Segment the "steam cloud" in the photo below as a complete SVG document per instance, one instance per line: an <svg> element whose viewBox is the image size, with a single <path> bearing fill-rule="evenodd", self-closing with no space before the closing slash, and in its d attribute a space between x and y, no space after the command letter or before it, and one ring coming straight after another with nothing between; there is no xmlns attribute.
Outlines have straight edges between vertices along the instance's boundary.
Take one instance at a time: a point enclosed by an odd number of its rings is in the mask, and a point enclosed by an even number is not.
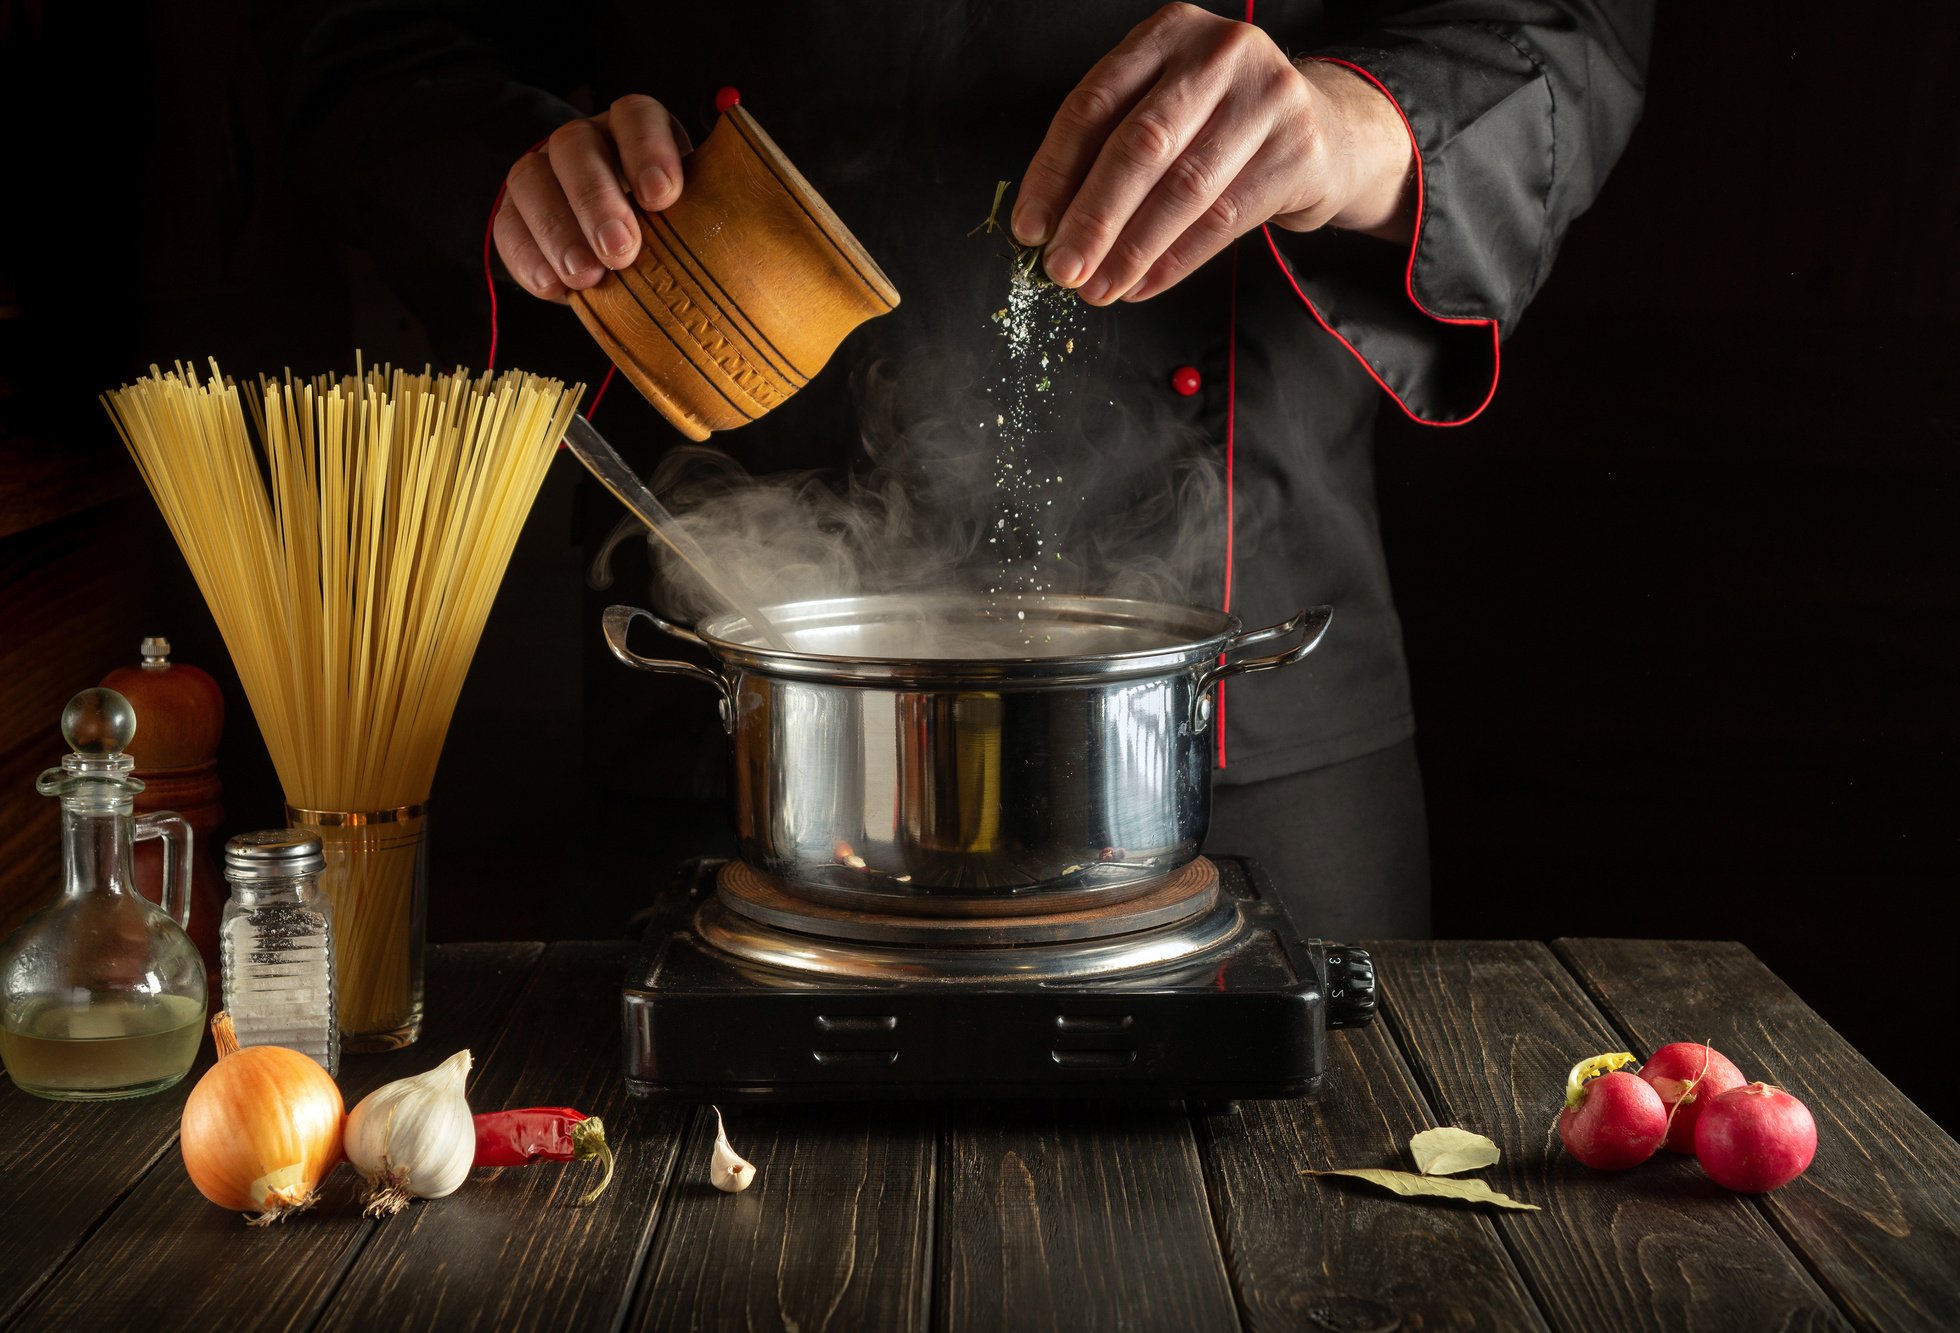
<svg viewBox="0 0 1960 1333"><path fill-rule="evenodd" d="M1003 496L997 484L1002 445L996 383L920 355L868 365L854 380L862 455L851 470L753 476L731 455L701 446L679 446L666 454L647 482L718 567L744 584L765 608L811 599L883 593L956 593L984 599L1004 586L1000 549ZM1107 399L1075 366L1053 400L1068 407L1021 451L1044 477L1039 508L1016 526L1019 546L1038 553L1046 592L1126 597L1186 606L1220 605L1226 519L1223 465L1218 445L1152 405L1081 401L1087 395ZM614 550L636 536L648 540L655 571L653 605L689 624L726 609L667 549L627 517L616 527L592 568L594 584L607 586ZM1243 508L1235 539L1241 559L1255 539ZM920 644L920 656L969 651L972 643ZM997 599L1003 607L1039 607L1031 597Z"/></svg>

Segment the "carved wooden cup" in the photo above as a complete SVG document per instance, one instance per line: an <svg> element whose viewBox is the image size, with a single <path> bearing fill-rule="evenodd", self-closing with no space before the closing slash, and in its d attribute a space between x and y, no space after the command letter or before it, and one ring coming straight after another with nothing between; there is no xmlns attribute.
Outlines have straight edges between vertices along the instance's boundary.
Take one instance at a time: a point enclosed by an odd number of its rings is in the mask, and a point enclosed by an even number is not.
<svg viewBox="0 0 1960 1333"><path fill-rule="evenodd" d="M696 441L757 419L783 402L816 375L851 329L897 306L899 294L877 265L747 111L737 104L722 116L704 144L683 159L684 187L680 199L663 213L641 214L642 247L634 263L570 299L581 321L624 374L679 430Z"/></svg>

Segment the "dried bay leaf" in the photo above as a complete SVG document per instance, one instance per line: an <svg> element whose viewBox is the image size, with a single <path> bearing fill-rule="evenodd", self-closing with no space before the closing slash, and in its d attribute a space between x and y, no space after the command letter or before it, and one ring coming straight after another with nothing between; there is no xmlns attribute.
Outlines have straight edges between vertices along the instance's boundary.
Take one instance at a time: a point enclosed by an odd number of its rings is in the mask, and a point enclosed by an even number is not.
<svg viewBox="0 0 1960 1333"><path fill-rule="evenodd" d="M1337 1176L1359 1179L1403 1196L1444 1198L1476 1203L1485 1203L1506 1209L1540 1211L1539 1205L1522 1202L1492 1189L1481 1180L1428 1176L1398 1170L1358 1168L1324 1171L1305 1169L1301 1174L1317 1176Z"/></svg>
<svg viewBox="0 0 1960 1333"><path fill-rule="evenodd" d="M1421 1131L1412 1137L1409 1146L1418 1171L1425 1176L1448 1176L1492 1165L1499 1160L1500 1150L1492 1139L1454 1126Z"/></svg>

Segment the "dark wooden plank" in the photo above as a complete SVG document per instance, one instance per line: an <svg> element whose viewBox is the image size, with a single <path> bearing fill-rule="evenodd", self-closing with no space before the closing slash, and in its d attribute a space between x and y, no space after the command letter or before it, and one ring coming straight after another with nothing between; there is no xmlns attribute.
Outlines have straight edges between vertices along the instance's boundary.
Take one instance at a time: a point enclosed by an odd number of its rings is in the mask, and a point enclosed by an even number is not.
<svg viewBox="0 0 1960 1333"><path fill-rule="evenodd" d="M946 1333L1004 1329L1081 1333L1120 1329L1130 1333L1204 1333L1241 1327L1212 1223L1190 1119L1182 1108L1073 1104L976 1106L949 1111L936 1252L938 1327Z"/></svg>
<svg viewBox="0 0 1960 1333"><path fill-rule="evenodd" d="M358 1177L345 1166L331 1176L314 1211L275 1227L256 1229L205 1201L191 1184L176 1153L173 1133L156 1165L22 1315L22 1328L128 1327L151 1330L247 1327L258 1329L303 1328L311 1323L375 1225L360 1217ZM349 1105L385 1082L421 1071L461 1045L488 1045L543 950L537 943L445 946L430 953L429 1014L422 1040L412 1047L383 1055L345 1057L339 1081ZM28 1234L17 1217L7 1220L9 1244ZM97 1146L107 1154L116 1148L106 1139Z"/></svg>
<svg viewBox="0 0 1960 1333"><path fill-rule="evenodd" d="M207 1039L195 1066L177 1087L138 1100L98 1103L55 1102L23 1093L8 1080L0 1080L0 1223L5 1229L0 1271L0 1324L17 1312L83 1241L88 1232L166 1152L172 1155L184 1101L212 1057Z"/></svg>
<svg viewBox="0 0 1960 1333"><path fill-rule="evenodd" d="M1436 1123L1384 1023L1330 1035L1327 1047L1327 1086L1315 1101L1244 1101L1235 1112L1201 1120L1199 1143L1206 1162L1214 1213L1246 1329L1532 1329L1546 1326L1488 1216L1459 1206L1413 1204L1339 1182L1300 1176L1299 1170L1382 1165L1410 1169L1406 1146L1411 1135Z"/></svg>
<svg viewBox="0 0 1960 1333"><path fill-rule="evenodd" d="M1863 1328L1949 1330L1960 1326L1960 1148L1747 949L1735 943L1563 940L1554 945L1608 1015L1642 1053L1674 1040L1710 1040L1749 1075L1787 1088L1805 1101L1818 1125L1819 1154L1805 1177L1760 1199L1767 1216Z"/></svg>
<svg viewBox="0 0 1960 1333"><path fill-rule="evenodd" d="M938 1113L932 1107L845 1107L732 1107L726 1111L731 1145L758 1168L754 1183L740 1195L721 1194L708 1183L715 1117L705 1107L696 1117L628 1328L652 1330L792 1328L804 1333L925 1330L928 1326Z"/></svg>
<svg viewBox="0 0 1960 1333"><path fill-rule="evenodd" d="M448 1198L421 1204L383 1223L352 1264L319 1327L325 1330L396 1328L571 1329L614 1326L624 1310L654 1225L687 1121L685 1111L636 1103L626 1096L618 1059L620 986L628 943L561 943L550 946L494 1046L479 1051L481 1064L470 1093L475 1110L538 1105L571 1105L602 1118L620 1150L617 1173L606 1195L587 1208L574 1203L596 1180L595 1167L551 1164L481 1174Z"/></svg>
<svg viewBox="0 0 1960 1333"><path fill-rule="evenodd" d="M1575 1329L1781 1329L1846 1327L1846 1319L1749 1202L1706 1181L1692 1162L1668 1153L1622 1174L1593 1172L1562 1153L1554 1125L1569 1067L1585 1056L1620 1048L1620 1040L1547 945L1527 942L1443 941L1372 944L1389 1020L1441 1119L1486 1133L1504 1148L1504 1159L1484 1175L1494 1186L1544 1208L1542 1213L1508 1213L1493 1219L1554 1326Z"/></svg>

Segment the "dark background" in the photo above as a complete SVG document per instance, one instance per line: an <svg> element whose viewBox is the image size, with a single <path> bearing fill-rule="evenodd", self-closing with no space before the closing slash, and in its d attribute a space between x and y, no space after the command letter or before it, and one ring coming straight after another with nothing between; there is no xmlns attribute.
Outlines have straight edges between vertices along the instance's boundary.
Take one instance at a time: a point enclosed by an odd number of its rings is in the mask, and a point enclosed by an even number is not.
<svg viewBox="0 0 1960 1333"><path fill-rule="evenodd" d="M1944 135L1960 21L1944 4L1850 11L1811 3L1671 7L1661 14L1645 121L1595 209L1572 230L1550 284L1507 343L1498 400L1473 426L1431 431L1385 414L1378 459L1383 520L1410 652L1431 816L1438 931L1471 937L1650 936L1742 939L1950 1129L1960 1111L1939 1041L1960 1013L1949 984L1960 854L1954 831L1960 469L1947 409L1960 337L1955 181ZM52 812L27 787L60 750L53 724L63 701L162 631L231 690L223 768L233 829L279 822L277 790L209 617L92 397L153 359L214 355L234 370L345 367L352 346L417 363L429 341L362 261L290 200L289 172L333 176L334 161L291 161L274 131L279 34L251 31L241 6L90 8L0 1L0 68L12 145L0 229L0 852L9 867L0 919L10 923L51 888ZM714 807L675 795L711 757L691 742L640 757L662 799L611 796L589 776L607 738L592 629L606 597L567 576L612 513L565 467L546 484L474 668L437 784L434 938L614 935L674 843L716 823ZM566 317L530 306L507 315L503 365L556 345ZM629 440L662 437L643 405L623 390L604 407L607 430Z"/></svg>

